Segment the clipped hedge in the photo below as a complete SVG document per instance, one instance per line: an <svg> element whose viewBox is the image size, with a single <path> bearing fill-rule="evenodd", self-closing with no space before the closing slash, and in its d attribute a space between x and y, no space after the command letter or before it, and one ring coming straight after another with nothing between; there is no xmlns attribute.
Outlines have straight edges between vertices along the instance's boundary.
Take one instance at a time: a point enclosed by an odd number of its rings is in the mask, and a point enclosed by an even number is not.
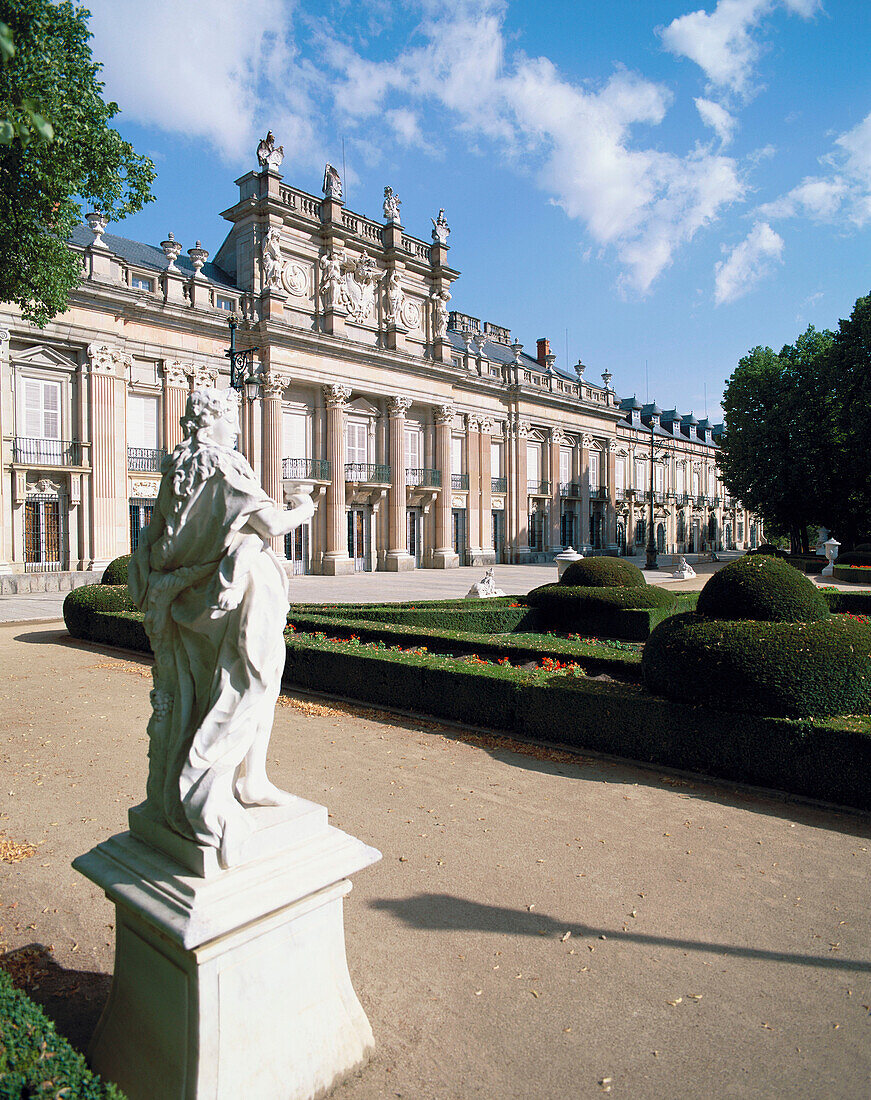
<svg viewBox="0 0 871 1100"><path fill-rule="evenodd" d="M833 613L871 616L871 591L852 591L824 590L822 593Z"/></svg>
<svg viewBox="0 0 871 1100"><path fill-rule="evenodd" d="M9 974L0 967L0 1096L5 1100L27 1100L31 1097L72 1098L76 1100L124 1100L124 1096L114 1084L104 1082L88 1069L84 1058L55 1030L55 1026L23 992L14 988Z"/></svg>
<svg viewBox="0 0 871 1100"><path fill-rule="evenodd" d="M809 721L744 714L737 722L733 711L706 703L697 705L669 700L648 693L640 685L543 675L529 683L521 670L497 666L461 665L445 668L443 658L353 647L342 650L310 635L288 638L285 679L309 690L327 692L386 706L401 706L413 711L571 746L765 786L862 809L871 809L871 732L871 719ZM93 610L91 629L113 643L133 614ZM140 623L140 643L129 648L148 649ZM844 728L846 721L854 721L861 729Z"/></svg>
<svg viewBox="0 0 871 1100"><path fill-rule="evenodd" d="M838 565L850 565L871 566L871 552L864 550L857 549L838 555L837 562Z"/></svg>
<svg viewBox="0 0 871 1100"><path fill-rule="evenodd" d="M855 565L844 565L834 564L832 578L844 582L871 585L871 566Z"/></svg>
<svg viewBox="0 0 871 1100"><path fill-rule="evenodd" d="M346 608L340 617L346 621L360 620L468 632L491 633L507 633L513 631L533 631L537 629L540 617L531 612L527 606L511 607L504 603L494 606L491 600L485 599L470 604L451 606L438 605L421 607L417 606L401 607L386 605L359 606ZM287 621L294 622L294 611L292 607Z"/></svg>
<svg viewBox="0 0 871 1100"><path fill-rule="evenodd" d="M602 557L592 557L573 562L567 566L558 583L572 587L588 587L592 588L633 586L642 587L648 585L641 570L632 563L620 558Z"/></svg>
<svg viewBox="0 0 871 1100"><path fill-rule="evenodd" d="M827 563L827 559L823 556L814 554L804 555L790 555L786 557L787 562L802 573L812 575L816 575L820 574Z"/></svg>
<svg viewBox="0 0 871 1100"><path fill-rule="evenodd" d="M759 622L808 622L826 618L831 613L824 597L810 580L783 560L765 555L754 555L735 560L711 576L700 593L697 606L698 613L710 618L724 620L753 620Z"/></svg>
<svg viewBox="0 0 871 1100"><path fill-rule="evenodd" d="M128 573L129 565L132 555L128 554L114 559L109 563L104 571L100 583L104 585L126 585L128 582Z"/></svg>
<svg viewBox="0 0 871 1100"><path fill-rule="evenodd" d="M63 605L63 616L69 632L77 637L98 641L108 641L103 632L108 628L105 624L95 633L91 632L95 622L94 613L103 612L136 612L136 607L131 598L126 583L115 585L100 584L81 586L70 591L65 598ZM126 645L125 642L118 641L111 644Z"/></svg>
<svg viewBox="0 0 871 1100"><path fill-rule="evenodd" d="M564 585L559 583L539 587L528 593L526 598L531 608L540 613L542 623L549 629L585 633L644 641L659 622L681 609L677 596L671 592L653 585L597 588Z"/></svg>
<svg viewBox="0 0 871 1100"><path fill-rule="evenodd" d="M658 626L646 644L642 660L643 681L649 691L674 699L744 713L788 717L826 716L867 712L871 707L871 626L841 615L809 623L709 620L695 614L678 615Z"/></svg>

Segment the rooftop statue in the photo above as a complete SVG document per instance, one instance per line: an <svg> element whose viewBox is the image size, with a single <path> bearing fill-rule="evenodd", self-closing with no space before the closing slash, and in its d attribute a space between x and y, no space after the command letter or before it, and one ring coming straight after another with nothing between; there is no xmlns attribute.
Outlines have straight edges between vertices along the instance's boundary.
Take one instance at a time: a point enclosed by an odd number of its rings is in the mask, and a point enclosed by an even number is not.
<svg viewBox="0 0 871 1100"><path fill-rule="evenodd" d="M277 169L282 164L284 156L284 151L283 146L275 147L275 139L271 130L267 132L266 137L259 142L257 149L257 156L261 169Z"/></svg>
<svg viewBox="0 0 871 1100"><path fill-rule="evenodd" d="M446 220L445 215L444 208L440 208L437 219L431 219L433 225L432 236L432 240L437 243L446 244L450 232L450 228Z"/></svg>
<svg viewBox="0 0 871 1100"><path fill-rule="evenodd" d="M329 199L342 200L342 183L341 178L336 168L329 163L326 163L322 188L325 197Z"/></svg>
<svg viewBox="0 0 871 1100"><path fill-rule="evenodd" d="M289 533L313 514L312 500L301 486L290 498L291 510L282 509L264 493L247 461L234 447L239 432L238 401L235 392L201 388L190 393L182 423L185 439L165 461L154 516L130 562L130 594L145 613L145 626L155 654L147 791L143 813L200 844L218 848L222 865L230 867L253 827L248 807L288 804L294 797L276 788L266 777L266 756L285 657L283 634L288 606L287 576L267 540Z"/></svg>
<svg viewBox="0 0 871 1100"><path fill-rule="evenodd" d="M391 187L387 186L384 190L383 215L386 221L390 223L401 224L399 208L401 204L401 200Z"/></svg>

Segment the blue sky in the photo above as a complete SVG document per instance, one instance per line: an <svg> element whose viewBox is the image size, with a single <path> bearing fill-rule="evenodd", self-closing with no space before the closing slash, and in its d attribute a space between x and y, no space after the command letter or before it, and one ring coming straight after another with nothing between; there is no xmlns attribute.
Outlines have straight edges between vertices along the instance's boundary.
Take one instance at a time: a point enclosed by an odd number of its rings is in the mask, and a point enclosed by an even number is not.
<svg viewBox="0 0 871 1100"><path fill-rule="evenodd" d="M318 195L326 159L341 167L344 142L348 207L380 220L384 185L400 194L405 230L428 241L432 217L444 206L451 229L449 262L461 271L451 307L507 327L533 354L536 338L547 335L561 363L583 360L592 379L609 369L617 392L696 412L718 417L723 385L743 353L760 343L779 349L810 325L833 328L871 288L868 261L871 224L871 2L867 0L705 0L528 0L184 0L90 0L93 56L103 63L106 93L121 105L116 127L157 165L156 203L110 230L157 245L170 229L187 249L198 237L214 255L228 230L218 213L236 201L235 178L256 166L256 143L270 127L285 150L284 179Z"/></svg>

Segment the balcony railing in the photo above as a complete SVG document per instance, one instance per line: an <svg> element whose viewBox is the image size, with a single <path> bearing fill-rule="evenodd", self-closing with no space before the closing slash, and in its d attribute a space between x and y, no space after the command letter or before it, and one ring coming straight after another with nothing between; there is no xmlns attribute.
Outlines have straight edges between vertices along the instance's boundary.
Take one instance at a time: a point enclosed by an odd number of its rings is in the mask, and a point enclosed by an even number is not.
<svg viewBox="0 0 871 1100"><path fill-rule="evenodd" d="M15 436L13 444L13 462L56 467L76 467L82 465L82 444L77 441L65 441L48 439L20 437Z"/></svg>
<svg viewBox="0 0 871 1100"><path fill-rule="evenodd" d="M406 486L415 487L433 488L441 486L441 471L437 469L425 468L406 468Z"/></svg>
<svg viewBox="0 0 871 1100"><path fill-rule="evenodd" d="M128 459L128 470L134 472L159 472L163 459L166 455L166 451L160 449L128 447L127 451Z"/></svg>
<svg viewBox="0 0 871 1100"><path fill-rule="evenodd" d="M345 481L354 483L387 485L391 485L391 470L390 465L365 463L345 463Z"/></svg>
<svg viewBox="0 0 871 1100"><path fill-rule="evenodd" d="M304 458L283 458L282 463L282 477L287 480L302 481L319 481L328 482L332 479L329 460Z"/></svg>
<svg viewBox="0 0 871 1100"><path fill-rule="evenodd" d="M616 487L615 490L615 501L620 502L624 501L627 497L627 490L622 487Z"/></svg>
<svg viewBox="0 0 871 1100"><path fill-rule="evenodd" d="M720 496L714 496L710 498L710 502L714 507L718 507L720 504Z"/></svg>
<svg viewBox="0 0 871 1100"><path fill-rule="evenodd" d="M569 498L579 498L581 495L581 487L579 483L574 482L558 483L558 492L560 497Z"/></svg>
<svg viewBox="0 0 871 1100"><path fill-rule="evenodd" d="M452 490L456 491L469 490L469 477L468 473L453 473L451 476L451 486Z"/></svg>
<svg viewBox="0 0 871 1100"><path fill-rule="evenodd" d="M600 487L591 488L590 495L590 500L607 500L609 496L607 487L599 486Z"/></svg>
<svg viewBox="0 0 871 1100"><path fill-rule="evenodd" d="M550 482L546 480L527 480L527 491L529 495L540 496L550 496Z"/></svg>
<svg viewBox="0 0 871 1100"><path fill-rule="evenodd" d="M706 496L702 494L703 495L698 495L695 499L695 503L697 507L704 507L707 502Z"/></svg>
<svg viewBox="0 0 871 1100"><path fill-rule="evenodd" d="M491 493L499 493L503 494L507 492L507 478L503 477L491 477Z"/></svg>

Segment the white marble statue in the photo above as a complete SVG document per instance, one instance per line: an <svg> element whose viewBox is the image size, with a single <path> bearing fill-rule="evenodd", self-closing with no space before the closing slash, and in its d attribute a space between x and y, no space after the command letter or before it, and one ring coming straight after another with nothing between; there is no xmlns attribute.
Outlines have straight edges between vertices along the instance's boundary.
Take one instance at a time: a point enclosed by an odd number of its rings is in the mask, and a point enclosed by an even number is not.
<svg viewBox="0 0 871 1100"><path fill-rule="evenodd" d="M695 577L696 573L686 560L682 555L679 559L677 567L672 573L672 577L676 579L683 580L689 579Z"/></svg>
<svg viewBox="0 0 871 1100"><path fill-rule="evenodd" d="M474 583L467 594L466 599L488 598L501 597L505 595L504 591L496 587L494 576L494 570L491 566L486 571L484 576L481 581Z"/></svg>
<svg viewBox="0 0 871 1100"><path fill-rule="evenodd" d="M450 232L450 228L445 217L445 212L443 207L439 211L437 219L431 219L433 225L432 236L432 240L437 243L446 244Z"/></svg>
<svg viewBox="0 0 871 1100"><path fill-rule="evenodd" d="M342 307L343 276L342 271L342 255L332 252L321 256L319 263L321 274L321 283L320 292L324 309Z"/></svg>
<svg viewBox="0 0 871 1100"><path fill-rule="evenodd" d="M281 166L284 156L284 151L283 146L276 146L274 136L271 130L267 132L266 137L259 142L257 149L257 156L261 169L269 169L276 170Z"/></svg>
<svg viewBox="0 0 871 1100"><path fill-rule="evenodd" d="M440 292L434 291L432 295L433 305L433 332L434 338L443 339L447 336L447 332L449 320L449 312L447 307L447 303L452 296L445 290Z"/></svg>
<svg viewBox="0 0 871 1100"><path fill-rule="evenodd" d="M387 186L384 190L383 212L385 220L390 223L401 224L399 208L401 204L401 200L391 187Z"/></svg>
<svg viewBox="0 0 871 1100"><path fill-rule="evenodd" d="M264 288L279 288L281 284L281 277L283 264L281 249L281 231L277 226L273 226L268 229L262 243L262 256Z"/></svg>
<svg viewBox="0 0 871 1100"><path fill-rule="evenodd" d="M399 324L401 319L401 312L404 300L404 294L402 289L401 274L393 269L386 278L385 297L385 319L390 324Z"/></svg>
<svg viewBox="0 0 871 1100"><path fill-rule="evenodd" d="M145 626L155 654L147 793L142 813L200 844L218 848L222 865L230 867L253 827L248 807L281 805L293 799L267 780L266 755L285 658L283 634L288 606L286 574L267 540L289 533L314 513L311 497L300 491L290 498L291 510L283 510L265 494L248 462L234 447L239 431L238 400L234 392L200 388L190 394L182 423L185 439L165 461L153 519L130 562L129 583L132 599L145 611Z"/></svg>
<svg viewBox="0 0 871 1100"><path fill-rule="evenodd" d="M342 183L341 178L336 168L327 161L325 168L322 189L326 198L341 201L342 197Z"/></svg>

